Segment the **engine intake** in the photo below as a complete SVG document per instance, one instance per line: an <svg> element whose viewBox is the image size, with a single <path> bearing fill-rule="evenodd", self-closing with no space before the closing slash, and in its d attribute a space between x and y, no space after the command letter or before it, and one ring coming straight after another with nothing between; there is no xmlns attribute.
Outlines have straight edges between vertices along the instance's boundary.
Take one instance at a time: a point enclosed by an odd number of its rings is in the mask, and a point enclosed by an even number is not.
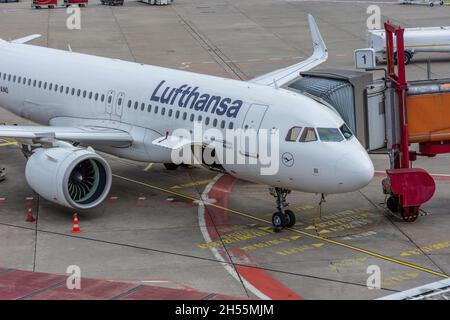
<svg viewBox="0 0 450 320"><path fill-rule="evenodd" d="M54 148L40 148L35 150L33 154L29 157L26 167L25 174L28 184L41 196L50 201L67 207L79 209L88 209L96 206L103 202L109 192L111 185L112 176L110 167L106 161L96 153L92 148L58 147Z"/></svg>

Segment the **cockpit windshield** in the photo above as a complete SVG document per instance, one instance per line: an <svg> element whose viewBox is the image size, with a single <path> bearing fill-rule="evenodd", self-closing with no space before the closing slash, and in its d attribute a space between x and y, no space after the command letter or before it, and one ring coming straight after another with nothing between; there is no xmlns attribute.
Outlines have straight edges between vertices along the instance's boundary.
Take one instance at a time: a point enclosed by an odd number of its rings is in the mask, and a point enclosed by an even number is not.
<svg viewBox="0 0 450 320"><path fill-rule="evenodd" d="M340 130L344 137L348 140L352 138L353 136L353 134L346 124L343 124L340 128Z"/></svg>
<svg viewBox="0 0 450 320"><path fill-rule="evenodd" d="M320 140L326 142L339 142L344 140L344 139L340 132L337 128L317 128L317 130Z"/></svg>

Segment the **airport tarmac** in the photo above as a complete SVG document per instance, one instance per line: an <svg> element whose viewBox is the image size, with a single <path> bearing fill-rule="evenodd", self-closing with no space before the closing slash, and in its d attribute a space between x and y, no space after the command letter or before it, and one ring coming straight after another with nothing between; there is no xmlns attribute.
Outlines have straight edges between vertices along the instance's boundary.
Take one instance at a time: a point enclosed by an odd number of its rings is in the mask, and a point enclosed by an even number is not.
<svg viewBox="0 0 450 320"><path fill-rule="evenodd" d="M13 142L1 140L0 145L0 166L7 169L7 179L0 184L0 267L59 274L64 274L69 265L79 265L83 277L183 288L240 297L282 299L372 299L439 280L450 273L450 156L441 156L431 159L420 159L414 164L436 175L437 194L422 208L429 214L412 223L406 223L384 211L381 187L382 174L387 167L387 156L372 156L378 173L370 184L359 192L329 196L319 212L319 196L293 192L288 199L298 218L294 228L277 233L272 231L270 220L276 204L266 187L232 179L200 168L180 168L176 171L167 171L162 165L133 162L105 155L114 172L113 186L107 201L96 209L79 213L81 233L71 234L73 211L41 199L28 187L24 177L25 159ZM366 47L365 34L368 1L269 1L263 0L235 1L213 0L197 1L177 0L173 5L160 7L129 1L122 7L103 6L94 1L81 10L81 30L67 30L65 9L32 10L28 2L0 4L0 38L12 39L35 33L43 34L34 43L45 46L76 51L203 73L245 79L294 63L310 54L311 44L306 17L307 13L314 14L331 56L323 67L353 68L353 49ZM384 17L406 27L448 25L450 7L434 8L396 5L393 1L376 1ZM432 70L435 77L450 77L450 55L433 53ZM426 78L426 55L418 56L407 68L408 80ZM368 266L379 266L382 278L382 290L369 290L366 285ZM0 109L0 122L27 124L27 121ZM32 200L35 223L26 222L27 202Z"/></svg>

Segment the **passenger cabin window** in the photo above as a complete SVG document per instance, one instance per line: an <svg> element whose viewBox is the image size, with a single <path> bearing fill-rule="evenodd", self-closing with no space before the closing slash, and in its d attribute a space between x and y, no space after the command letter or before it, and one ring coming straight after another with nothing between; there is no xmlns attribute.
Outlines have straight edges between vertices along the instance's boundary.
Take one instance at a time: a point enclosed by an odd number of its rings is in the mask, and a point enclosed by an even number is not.
<svg viewBox="0 0 450 320"><path fill-rule="evenodd" d="M150 103L147 108L147 112L151 112L152 105L151 107Z"/></svg>
<svg viewBox="0 0 450 320"><path fill-rule="evenodd" d="M319 135L320 140L324 142L340 142L344 140L343 136L340 133L339 129L335 128L317 128L317 131Z"/></svg>
<svg viewBox="0 0 450 320"><path fill-rule="evenodd" d="M302 129L302 127L293 127L290 129L289 130L285 139L286 141L290 141L292 142L297 141Z"/></svg>
<svg viewBox="0 0 450 320"><path fill-rule="evenodd" d="M340 128L340 130L344 137L348 140L352 138L353 136L353 134L346 124L343 124Z"/></svg>
<svg viewBox="0 0 450 320"><path fill-rule="evenodd" d="M317 136L315 131L314 128L309 127L304 129L302 134L300 138L300 142L308 142L317 141Z"/></svg>

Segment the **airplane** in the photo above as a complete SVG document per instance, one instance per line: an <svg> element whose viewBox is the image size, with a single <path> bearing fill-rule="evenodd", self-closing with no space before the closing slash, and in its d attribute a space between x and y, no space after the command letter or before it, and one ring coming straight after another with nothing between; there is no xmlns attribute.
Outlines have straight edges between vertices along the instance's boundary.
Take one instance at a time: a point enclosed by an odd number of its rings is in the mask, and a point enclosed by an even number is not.
<svg viewBox="0 0 450 320"><path fill-rule="evenodd" d="M174 152L206 143L172 134L180 127L192 132L195 123L220 132L229 130L278 132L279 152L274 156L280 163L275 174L261 174L262 164L207 163L203 161L203 166L244 180L269 186L276 201L277 210L271 219L276 228L293 227L296 219L287 202L287 195L293 190L324 195L356 191L367 185L373 179L374 167L366 151L336 111L308 96L287 90L281 87L299 76L299 72L309 70L327 60L328 52L313 16L307 15L314 49L312 55L305 60L246 81L237 80L77 53L26 44L41 35L33 35L10 41L0 40L0 105L18 116L31 120L41 125L0 125L0 137L16 139L27 158L25 174L29 186L42 197L54 203L77 210L89 209L103 203L111 188L112 172L107 162L97 151L132 160L164 164L171 171L180 165L172 161ZM214 148L230 148L247 158L257 161L259 154L238 143L219 141Z"/></svg>

